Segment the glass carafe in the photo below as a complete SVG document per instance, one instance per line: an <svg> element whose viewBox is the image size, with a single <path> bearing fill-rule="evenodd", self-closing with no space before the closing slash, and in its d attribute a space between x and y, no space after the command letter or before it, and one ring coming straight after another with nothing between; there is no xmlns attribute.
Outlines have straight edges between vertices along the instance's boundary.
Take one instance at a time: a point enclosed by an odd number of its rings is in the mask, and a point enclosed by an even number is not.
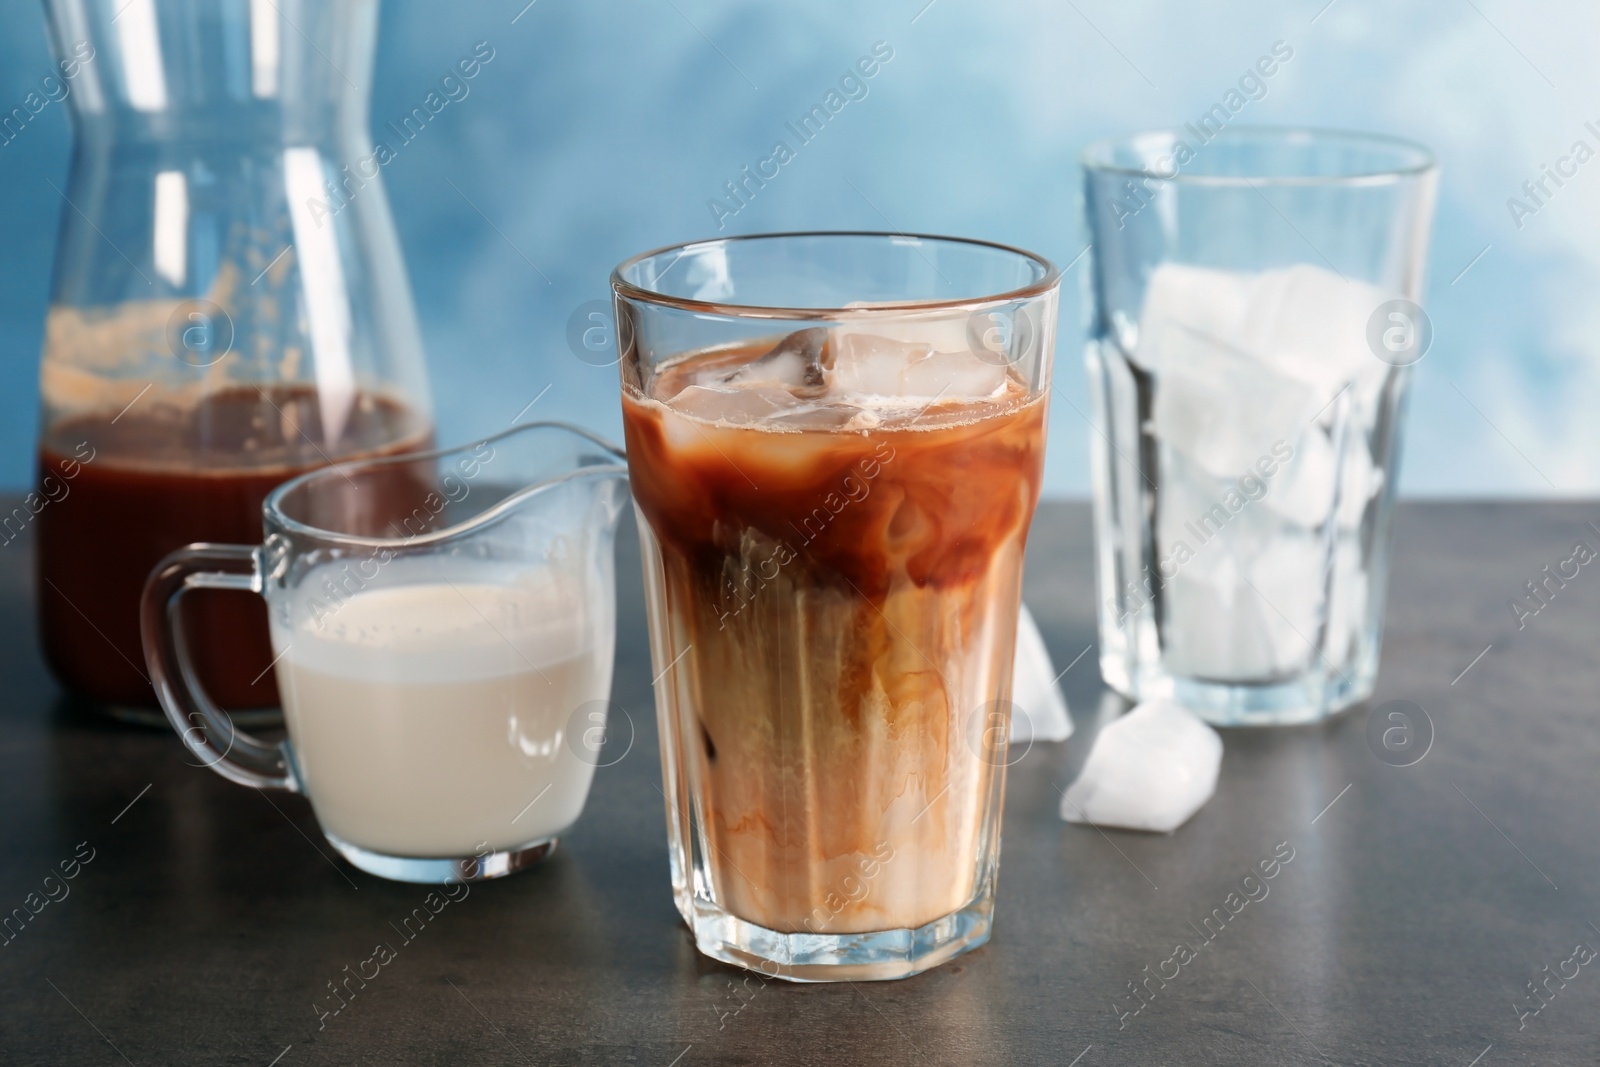
<svg viewBox="0 0 1600 1067"><path fill-rule="evenodd" d="M54 49L68 77L76 141L64 201L41 372L42 411L37 501L39 627L50 666L65 687L127 717L159 716L141 651L138 607L145 576L166 553L191 542L251 542L261 538L261 502L274 486L327 462L427 448L433 436L430 398L411 294L379 171L389 157L375 150L368 132L368 102L377 17L377 0L46 0ZM237 711L277 706L266 612L260 603L204 589L184 601L187 666L223 708Z"/></svg>

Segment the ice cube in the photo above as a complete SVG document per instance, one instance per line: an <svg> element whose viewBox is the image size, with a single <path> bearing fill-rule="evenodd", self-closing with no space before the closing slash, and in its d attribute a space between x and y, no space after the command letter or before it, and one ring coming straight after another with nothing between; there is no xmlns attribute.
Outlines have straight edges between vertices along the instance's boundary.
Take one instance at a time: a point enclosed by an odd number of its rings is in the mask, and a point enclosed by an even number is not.
<svg viewBox="0 0 1600 1067"><path fill-rule="evenodd" d="M1173 363L1167 356L1167 345L1177 344L1182 355L1183 335L1170 333L1165 327L1180 325L1195 333L1223 339L1235 334L1245 319L1258 282L1258 275L1211 269L1170 262L1158 265L1148 281L1133 356L1135 362L1146 370L1158 370Z"/></svg>
<svg viewBox="0 0 1600 1067"><path fill-rule="evenodd" d="M1273 677L1277 660L1265 611L1269 610L1244 584L1237 554L1220 545L1214 544L1201 548L1199 555L1164 586L1163 651L1167 667L1177 674L1222 682L1248 681ZM1203 570L1198 563L1203 560L1208 564Z"/></svg>
<svg viewBox="0 0 1600 1067"><path fill-rule="evenodd" d="M727 385L747 385L758 384L784 386L795 396L818 397L827 391L827 368L832 362L832 353L828 344L828 329L813 327L790 333L766 353L728 373L720 373L720 383Z"/></svg>
<svg viewBox="0 0 1600 1067"><path fill-rule="evenodd" d="M1251 556L1248 563L1249 591L1263 604L1264 636L1272 650L1277 671L1286 674L1303 670L1318 658L1316 642L1320 635L1326 608L1326 596L1331 550L1320 531L1305 534L1287 531L1273 538Z"/></svg>
<svg viewBox="0 0 1600 1067"><path fill-rule="evenodd" d="M1288 527L1268 511L1246 510L1216 532L1166 584L1163 634L1167 664L1177 673L1216 681L1241 682L1281 679L1308 668L1316 658L1326 583L1327 555L1322 537Z"/></svg>
<svg viewBox="0 0 1600 1067"><path fill-rule="evenodd" d="M863 333L846 333L838 336L836 347L835 388L842 394L862 396L898 396L907 368L934 355L933 347L920 341L905 341Z"/></svg>
<svg viewBox="0 0 1600 1067"><path fill-rule="evenodd" d="M798 410L801 403L784 385L764 382L733 387L712 385L689 385L675 395L668 403L674 410L709 421L736 424L749 424L765 421L778 415Z"/></svg>
<svg viewBox="0 0 1600 1067"><path fill-rule="evenodd" d="M832 395L844 399L869 398L979 400L1002 396L1006 388L1007 367L984 359L969 351L940 352L924 341L903 341L871 334L852 332L837 336L832 371Z"/></svg>
<svg viewBox="0 0 1600 1067"><path fill-rule="evenodd" d="M1203 469L1219 477L1237 478L1251 470L1259 460L1272 454L1273 445L1294 439L1314 418L1319 402L1316 392L1302 381L1280 373L1248 353L1176 323L1162 322L1153 327L1158 335L1169 338L1154 345L1167 359L1156 376L1152 422L1155 435L1194 459Z"/></svg>
<svg viewBox="0 0 1600 1067"><path fill-rule="evenodd" d="M1161 478L1156 498L1157 510L1155 525L1161 556L1166 558L1175 554L1177 545L1181 540L1192 551L1214 534L1217 528L1231 520L1232 512L1224 498L1228 489L1235 486L1232 479L1213 475L1196 463L1185 453L1164 447L1159 453Z"/></svg>
<svg viewBox="0 0 1600 1067"><path fill-rule="evenodd" d="M953 314L947 311L919 312L895 312L892 317L881 313L866 317L858 324L845 319L834 330L835 344L852 335L865 335L927 347L936 352L967 352L974 345L972 314L965 311ZM872 302L851 302L847 308L872 308L878 305Z"/></svg>
<svg viewBox="0 0 1600 1067"><path fill-rule="evenodd" d="M1159 549L1170 554L1178 540L1195 535L1195 558L1166 583L1163 636L1170 667L1182 673L1222 681L1270 680L1304 670L1317 656L1325 614L1329 547L1322 538L1338 500L1338 527L1355 529L1384 480L1366 447L1366 432L1390 367L1372 354L1365 334L1370 315L1390 294L1308 263L1252 275L1166 263L1154 272L1147 287L1135 358L1156 376L1151 430L1163 441L1163 481L1157 515ZM1217 509L1237 480L1270 455L1278 464L1262 503ZM1329 650L1349 649L1353 624L1342 618L1325 633ZM1339 418L1348 420L1341 456L1332 431ZM1192 512L1218 519L1195 531ZM1279 441L1294 451L1283 461Z"/></svg>
<svg viewBox="0 0 1600 1067"><path fill-rule="evenodd" d="M1318 528L1325 524L1333 508L1335 491L1341 488L1358 493L1365 492L1365 477L1359 486L1336 486L1337 466L1332 443L1320 426L1311 426L1297 436L1291 447L1295 450L1292 458L1280 464L1275 474L1268 482L1268 491L1264 499L1266 506L1289 521L1308 529Z"/></svg>
<svg viewBox="0 0 1600 1067"><path fill-rule="evenodd" d="M1383 376L1389 368L1372 353L1367 340L1367 323L1378 306L1397 295L1308 263L1254 274L1164 262L1151 273L1142 307L1135 362L1152 370L1165 370L1184 357L1181 345L1175 353L1167 347L1179 338L1155 327L1175 323L1305 382L1314 385L1327 401L1352 379Z"/></svg>
<svg viewBox="0 0 1600 1067"><path fill-rule="evenodd" d="M1239 346L1261 354L1281 371L1313 385L1326 402L1348 383L1358 379L1383 378L1390 366L1377 358L1368 343L1368 321L1380 305L1397 296L1363 282L1346 278L1313 264L1300 264L1284 269L1261 273L1237 336Z"/></svg>
<svg viewBox="0 0 1600 1067"><path fill-rule="evenodd" d="M1155 430L1185 448L1194 447L1208 469L1236 461L1255 441L1293 438L1352 382L1361 397L1369 396L1391 369L1369 350L1366 329L1372 313L1393 294L1309 264L1251 274L1167 263L1154 270L1147 285L1133 361L1157 374Z"/></svg>
<svg viewBox="0 0 1600 1067"><path fill-rule="evenodd" d="M1320 424L1309 427L1292 443L1293 457L1280 464L1276 473L1267 481L1268 491L1265 500L1267 507L1290 522L1308 529L1319 529L1328 521L1336 488L1338 495L1338 525L1351 530L1360 525L1367 503L1383 488L1383 472L1371 460L1364 431L1365 420L1358 414L1351 414L1342 462L1336 460L1333 442Z"/></svg>
<svg viewBox="0 0 1600 1067"><path fill-rule="evenodd" d="M1020 608L1014 657L1010 741L1015 743L1033 740L1063 741L1072 735L1073 725L1065 698L1057 684L1057 674L1036 622L1024 603Z"/></svg>
<svg viewBox="0 0 1600 1067"><path fill-rule="evenodd" d="M1363 563L1360 544L1355 534L1341 535L1336 549L1328 615L1327 656L1331 664L1342 670L1347 669L1359 651L1361 635L1366 626L1369 578Z"/></svg>
<svg viewBox="0 0 1600 1067"><path fill-rule="evenodd" d="M1352 427L1352 435L1347 445L1341 469L1341 492L1339 508L1339 523L1342 528L1352 530L1360 526L1368 502L1379 494L1384 484L1384 473L1372 460L1365 434L1356 433Z"/></svg>
<svg viewBox="0 0 1600 1067"><path fill-rule="evenodd" d="M1223 750L1220 735L1186 708L1170 700L1148 700L1099 731L1078 779L1065 791L1060 815L1069 822L1088 822L1097 826L1172 833L1202 807L1215 792Z"/></svg>

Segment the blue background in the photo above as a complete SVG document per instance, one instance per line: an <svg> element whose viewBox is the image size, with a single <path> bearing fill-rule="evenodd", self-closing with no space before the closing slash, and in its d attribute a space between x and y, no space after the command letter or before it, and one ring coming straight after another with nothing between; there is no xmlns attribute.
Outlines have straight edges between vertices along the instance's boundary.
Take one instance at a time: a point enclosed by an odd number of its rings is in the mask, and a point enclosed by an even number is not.
<svg viewBox="0 0 1600 1067"><path fill-rule="evenodd" d="M890 229L981 236L1029 247L1067 265L1084 247L1076 156L1090 138L1194 120L1278 40L1295 54L1234 121L1372 129L1415 138L1435 148L1444 171L1426 298L1436 331L1432 350L1417 368L1401 486L1409 494L1578 494L1600 489L1600 422L1593 418L1600 326L1600 161L1590 162L1519 228L1505 202L1581 137L1600 149L1583 122L1600 117L1592 42L1600 39L1600 10L1569 0L1527 9L1505 0L1394 5L1373 0L1239 0L1205 5L1084 0L743 3L713 0L500 0L385 5L371 115L376 127L407 112L480 40L497 50L463 101L451 105L384 171L421 317L445 442L498 429L548 386L529 416L562 416L617 433L615 369L586 365L567 347L567 320L583 302L604 297L609 268L635 251L719 232L708 202L746 163L752 165L879 40L894 50L862 100L851 103L720 232L810 228ZM0 156L0 489L27 483L37 419L37 364L56 226L69 145L66 108L51 104ZM1081 496L1089 491L1079 263L1068 273L1056 375L1069 402L1053 404L1047 492ZM0 108L14 107L52 66L39 5L13 2L0 6Z"/></svg>

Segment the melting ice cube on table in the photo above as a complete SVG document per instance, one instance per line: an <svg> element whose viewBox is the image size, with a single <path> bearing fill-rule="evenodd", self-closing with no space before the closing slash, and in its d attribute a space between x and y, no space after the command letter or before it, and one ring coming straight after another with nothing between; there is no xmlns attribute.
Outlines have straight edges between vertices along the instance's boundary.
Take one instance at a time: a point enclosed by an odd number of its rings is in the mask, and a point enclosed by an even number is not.
<svg viewBox="0 0 1600 1067"><path fill-rule="evenodd" d="M1098 826L1171 833L1198 811L1215 792L1223 748L1219 734L1181 704L1165 699L1145 701L1099 731L1078 779L1066 791L1061 806L1062 817L1069 822L1087 822Z"/></svg>
<svg viewBox="0 0 1600 1067"><path fill-rule="evenodd" d="M1024 603L1020 608L1014 657L1010 740L1013 744L1032 740L1063 741L1072 735L1073 724L1065 698L1057 683L1057 674L1036 622Z"/></svg>

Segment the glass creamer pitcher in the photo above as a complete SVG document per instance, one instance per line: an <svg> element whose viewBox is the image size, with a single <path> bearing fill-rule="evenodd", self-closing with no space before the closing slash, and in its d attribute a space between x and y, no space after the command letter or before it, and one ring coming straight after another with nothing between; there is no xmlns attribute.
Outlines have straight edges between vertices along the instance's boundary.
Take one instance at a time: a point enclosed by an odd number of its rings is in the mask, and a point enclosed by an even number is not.
<svg viewBox="0 0 1600 1067"><path fill-rule="evenodd" d="M257 541L261 536L261 502L273 487L306 470L353 457L413 451L432 446L431 404L411 296L368 128L368 94L376 28L377 0L237 0L46 0L54 48L67 65L76 144L66 185L42 365L37 527L40 627L48 660L63 685L128 717L154 716L155 697L140 652L138 594L151 567L171 550L194 541ZM258 603L206 593L189 603L191 665L219 704L232 710L276 706L266 616ZM113 529L118 549L106 552L102 539Z"/></svg>
<svg viewBox="0 0 1600 1067"><path fill-rule="evenodd" d="M582 811L595 768L619 759L603 757L615 635L613 542L616 519L627 498L625 461L619 449L584 431L557 423L531 423L459 449L342 464L303 475L272 492L265 503L262 545L196 544L169 555L152 574L142 597L143 636L148 668L167 716L201 762L242 785L305 792L329 841L355 866L382 877L421 882L472 880L508 873L543 858ZM195 593L216 590L257 592L267 602L276 672L289 738L271 745L240 731L195 678L183 619Z"/></svg>

